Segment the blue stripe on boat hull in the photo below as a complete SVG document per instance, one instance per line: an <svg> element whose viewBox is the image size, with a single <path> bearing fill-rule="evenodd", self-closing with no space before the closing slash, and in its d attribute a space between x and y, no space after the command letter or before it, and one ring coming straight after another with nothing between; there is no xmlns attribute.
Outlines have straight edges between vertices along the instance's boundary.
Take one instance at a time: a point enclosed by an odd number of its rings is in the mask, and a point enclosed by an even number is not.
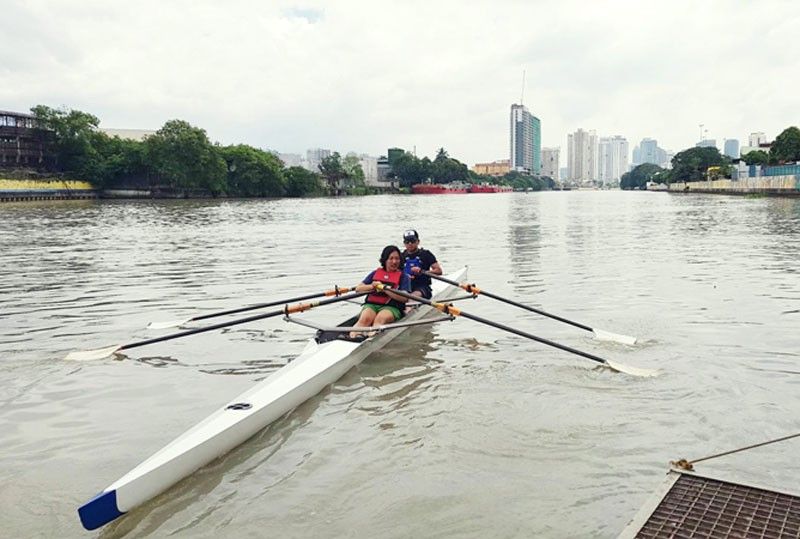
<svg viewBox="0 0 800 539"><path fill-rule="evenodd" d="M81 522L86 530L93 530L125 514L117 508L116 490L113 491L101 492L78 509Z"/></svg>

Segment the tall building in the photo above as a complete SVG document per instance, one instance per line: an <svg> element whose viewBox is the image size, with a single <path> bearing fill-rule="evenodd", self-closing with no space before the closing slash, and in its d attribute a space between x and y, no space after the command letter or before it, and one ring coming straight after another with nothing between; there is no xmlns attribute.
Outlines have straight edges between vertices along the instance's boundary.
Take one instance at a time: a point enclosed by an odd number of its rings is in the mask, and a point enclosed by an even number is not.
<svg viewBox="0 0 800 539"><path fill-rule="evenodd" d="M716 139L704 139L700 141L694 146L699 147L712 147L716 148L717 147L716 143Z"/></svg>
<svg viewBox="0 0 800 539"><path fill-rule="evenodd" d="M598 178L601 184L605 185L619 180L624 173L628 171L629 162L628 159L628 150L629 148L627 140L621 136L616 136L612 137L603 137L599 139L598 148Z"/></svg>
<svg viewBox="0 0 800 539"><path fill-rule="evenodd" d="M576 132L568 135L568 154L567 163L569 171L568 176L569 180L580 183L591 183L597 179L598 146L596 133L594 130L586 131L580 127Z"/></svg>
<svg viewBox="0 0 800 539"><path fill-rule="evenodd" d="M749 135L749 142L748 146L753 147L758 147L762 144L767 144L766 134L762 132L754 132Z"/></svg>
<svg viewBox="0 0 800 539"><path fill-rule="evenodd" d="M641 164L650 163L667 168L672 154L663 149L658 146L657 140L649 138L643 138L638 147L633 149L633 165L636 166Z"/></svg>
<svg viewBox="0 0 800 539"><path fill-rule="evenodd" d="M306 168L311 171L316 173L320 172L319 167L323 159L332 155L331 150L319 148L315 148L307 150L307 156L305 164Z"/></svg>
<svg viewBox="0 0 800 539"><path fill-rule="evenodd" d="M541 175L552 179L555 181L560 181L560 147L552 147L550 148L542 148L541 153Z"/></svg>
<svg viewBox="0 0 800 539"><path fill-rule="evenodd" d="M724 155L729 157L735 159L739 158L739 143L738 139L726 139L724 145Z"/></svg>
<svg viewBox="0 0 800 539"><path fill-rule="evenodd" d="M278 156L287 168L292 167L298 167L303 166L304 161L303 157L299 154L287 153L277 153Z"/></svg>
<svg viewBox="0 0 800 539"><path fill-rule="evenodd" d="M539 119L531 114L526 107L522 105L512 104L510 116L510 169L539 175L541 168L541 123Z"/></svg>

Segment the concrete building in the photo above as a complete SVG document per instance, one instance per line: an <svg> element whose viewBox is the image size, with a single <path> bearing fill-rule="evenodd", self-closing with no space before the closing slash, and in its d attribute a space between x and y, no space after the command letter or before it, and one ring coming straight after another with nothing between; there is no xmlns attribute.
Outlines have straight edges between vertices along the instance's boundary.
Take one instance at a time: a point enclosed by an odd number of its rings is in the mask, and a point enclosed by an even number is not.
<svg viewBox="0 0 800 539"><path fill-rule="evenodd" d="M122 128L98 128L99 131L104 133L110 137L117 137L124 140L142 141L149 136L156 134L155 130L130 129Z"/></svg>
<svg viewBox="0 0 800 539"><path fill-rule="evenodd" d="M380 186L385 186L385 183L380 183L378 173L378 158L364 154L357 155L358 156L361 167L364 173L364 180L366 185L375 187Z"/></svg>
<svg viewBox="0 0 800 539"><path fill-rule="evenodd" d="M510 171L510 162L507 158L503 160L496 160L491 162L481 163L476 163L472 169L476 174L494 176L502 176Z"/></svg>
<svg viewBox="0 0 800 539"><path fill-rule="evenodd" d="M568 135L568 154L567 163L569 171L567 179L577 183L591 183L597 180L598 174L598 146L596 132L593 130L585 131L580 127L576 132Z"/></svg>
<svg viewBox="0 0 800 539"><path fill-rule="evenodd" d="M724 143L724 155L725 155L733 159L739 158L739 143L738 139L726 139Z"/></svg>
<svg viewBox="0 0 800 539"><path fill-rule="evenodd" d="M304 164L304 158L300 154L284 153L277 153L278 158L283 162L286 168L293 167L302 167Z"/></svg>
<svg viewBox="0 0 800 539"><path fill-rule="evenodd" d="M700 141L694 146L699 147L712 147L717 148L716 139L704 139Z"/></svg>
<svg viewBox="0 0 800 539"><path fill-rule="evenodd" d="M314 148L307 150L305 168L313 172L318 173L320 172L319 167L323 159L332 155L331 149Z"/></svg>
<svg viewBox="0 0 800 539"><path fill-rule="evenodd" d="M54 163L54 155L49 151L48 137L53 133L38 130L35 117L29 114L7 111L0 111L0 168L27 168L46 169L51 167Z"/></svg>
<svg viewBox="0 0 800 539"><path fill-rule="evenodd" d="M603 186L618 181L624 173L628 171L629 163L628 157L629 149L627 140L621 136L616 136L612 137L600 137L598 144L598 179Z"/></svg>
<svg viewBox="0 0 800 539"><path fill-rule="evenodd" d="M560 147L550 147L548 148L542 148L541 157L542 164L541 175L552 179L555 181L560 181Z"/></svg>
<svg viewBox="0 0 800 539"><path fill-rule="evenodd" d="M749 141L748 146L757 148L763 144L767 144L767 139L765 133L761 132L754 132L749 135Z"/></svg>
<svg viewBox="0 0 800 539"><path fill-rule="evenodd" d="M510 116L510 169L539 175L541 168L541 124L539 119L531 114L526 107L522 105L512 104Z"/></svg>
<svg viewBox="0 0 800 539"><path fill-rule="evenodd" d="M651 163L665 168L669 167L672 154L659 147L656 139L644 138L640 143L633 151L633 165L636 166L647 163Z"/></svg>

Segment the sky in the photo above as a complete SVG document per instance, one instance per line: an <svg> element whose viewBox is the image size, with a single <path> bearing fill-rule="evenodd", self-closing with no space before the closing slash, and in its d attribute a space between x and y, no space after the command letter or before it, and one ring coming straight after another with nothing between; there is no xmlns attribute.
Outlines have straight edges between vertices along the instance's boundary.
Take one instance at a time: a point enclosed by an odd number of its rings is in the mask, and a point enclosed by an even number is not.
<svg viewBox="0 0 800 539"><path fill-rule="evenodd" d="M4 0L0 65L0 110L25 112L37 104L83 110L98 117L103 128L157 129L176 117L206 130L212 141L304 154L309 147L384 156L390 146L433 157L440 146L466 164L509 158L509 105L521 101L542 121L542 145L566 147L567 134L579 128L594 129L599 136L623 135L632 147L647 136L674 152L693 146L702 136L718 140L735 138L745 145L750 132L763 131L770 141L789 125L800 125L800 11L795 0L615 1L348 1L214 1Z"/></svg>

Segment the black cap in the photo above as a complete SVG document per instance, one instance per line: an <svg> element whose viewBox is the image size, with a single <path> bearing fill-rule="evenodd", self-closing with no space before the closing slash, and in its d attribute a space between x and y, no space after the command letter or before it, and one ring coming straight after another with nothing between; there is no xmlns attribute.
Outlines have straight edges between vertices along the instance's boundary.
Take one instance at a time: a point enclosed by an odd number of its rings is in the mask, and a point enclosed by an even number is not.
<svg viewBox="0 0 800 539"><path fill-rule="evenodd" d="M407 229L403 234L403 240L406 241L417 241L419 238L417 231L412 229Z"/></svg>

